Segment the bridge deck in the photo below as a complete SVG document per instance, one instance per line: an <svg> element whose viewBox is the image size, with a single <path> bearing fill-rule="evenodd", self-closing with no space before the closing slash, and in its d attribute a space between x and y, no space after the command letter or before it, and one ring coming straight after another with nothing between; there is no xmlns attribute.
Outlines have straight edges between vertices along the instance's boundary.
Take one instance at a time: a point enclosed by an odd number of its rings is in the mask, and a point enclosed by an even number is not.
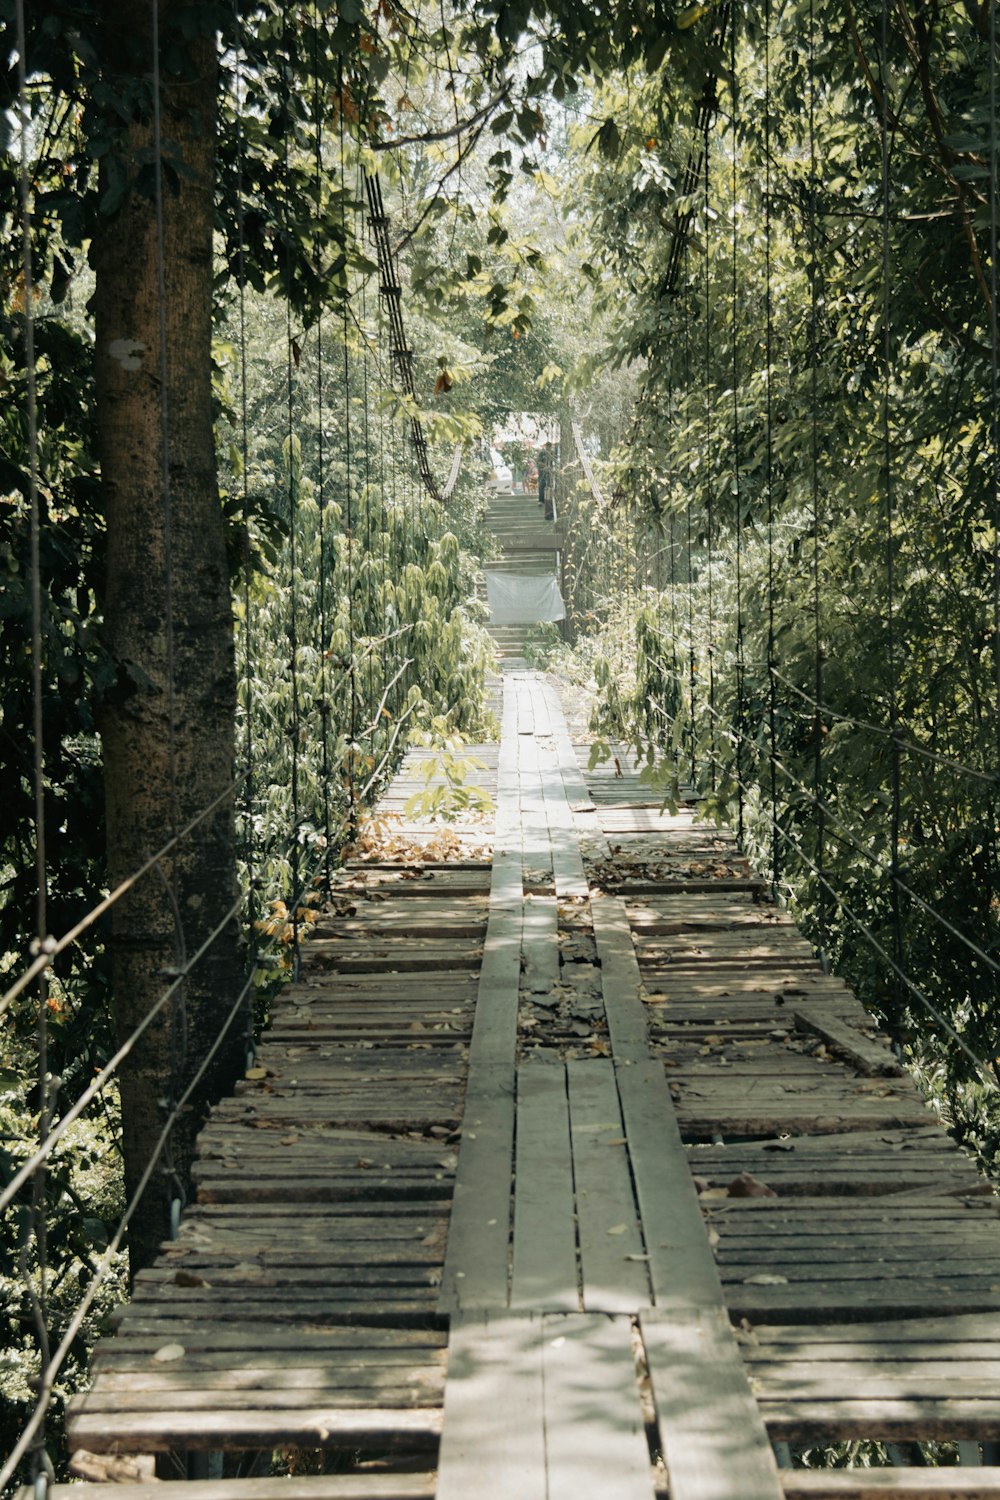
<svg viewBox="0 0 1000 1500"><path fill-rule="evenodd" d="M995 1200L928 1111L846 986L823 973L788 917L769 904L729 833L697 826L690 811L661 815L626 762L622 776L581 771L553 685L535 673L506 675L502 743L476 778L497 796L492 864L472 823L455 842L402 832L393 851L349 866L306 946L301 980L280 996L254 1072L214 1114L201 1139L197 1201L96 1356L93 1391L73 1402L68 1422L74 1446L99 1454L323 1449L356 1456L351 1474L194 1484L219 1500L429 1498L441 1500L618 1500L754 1500L758 1497L1000 1495L1000 1469L778 1471L771 1444L942 1438L973 1445L1000 1437L1000 1279ZM421 778L413 758L389 798L398 807Z"/></svg>

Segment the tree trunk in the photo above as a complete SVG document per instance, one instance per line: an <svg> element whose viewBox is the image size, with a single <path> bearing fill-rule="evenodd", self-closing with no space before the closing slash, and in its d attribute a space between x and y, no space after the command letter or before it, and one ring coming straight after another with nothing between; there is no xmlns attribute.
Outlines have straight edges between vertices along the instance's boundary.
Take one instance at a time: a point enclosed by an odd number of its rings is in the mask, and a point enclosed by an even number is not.
<svg viewBox="0 0 1000 1500"><path fill-rule="evenodd" d="M132 872L176 831L231 786L234 766L235 681L231 598L215 464L211 382L215 114L218 71L215 36L181 42L177 17L198 7L160 0L161 59L182 57L183 76L161 64L161 137L164 144L162 306L155 197L150 166L155 133L148 117L126 126L116 155L127 171L128 190L118 211L103 217L93 245L99 445L108 536L106 631L118 678L99 709L106 785L109 880L113 886ZM175 971L222 924L222 934L125 1061L121 1078L126 1184L130 1199L146 1170L168 1111L192 1078L240 990L241 974L238 924L225 918L235 894L234 799L229 797L114 909L112 940L114 999L119 1038L123 1041L159 1000ZM131 1227L130 1250L133 1273L152 1259L168 1228L171 1197L186 1189L195 1133L209 1104L229 1088L243 1065L245 1021L240 1016L231 1028L173 1132L171 1149L154 1171ZM132 10L108 0L108 62L119 75L151 73L153 49L148 6ZM117 167L105 165L103 183L113 191Z"/></svg>

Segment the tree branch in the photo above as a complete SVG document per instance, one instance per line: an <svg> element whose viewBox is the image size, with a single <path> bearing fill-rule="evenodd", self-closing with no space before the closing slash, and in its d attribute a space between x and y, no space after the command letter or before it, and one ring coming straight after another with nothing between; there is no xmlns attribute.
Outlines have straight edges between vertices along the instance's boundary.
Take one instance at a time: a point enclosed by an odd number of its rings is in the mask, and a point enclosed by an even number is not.
<svg viewBox="0 0 1000 1500"><path fill-rule="evenodd" d="M411 144L426 144L448 140L460 135L486 120L499 104L506 99L512 86L510 82L506 82L500 90L478 111L467 120L458 122L453 126L434 131L373 143L373 149L384 151Z"/></svg>
<svg viewBox="0 0 1000 1500"><path fill-rule="evenodd" d="M398 255L415 236L431 212L439 197L444 185L461 166L465 158L478 142L485 126L484 118L459 151L454 161L443 175L437 181L432 196L417 221L406 233L394 248L394 254Z"/></svg>

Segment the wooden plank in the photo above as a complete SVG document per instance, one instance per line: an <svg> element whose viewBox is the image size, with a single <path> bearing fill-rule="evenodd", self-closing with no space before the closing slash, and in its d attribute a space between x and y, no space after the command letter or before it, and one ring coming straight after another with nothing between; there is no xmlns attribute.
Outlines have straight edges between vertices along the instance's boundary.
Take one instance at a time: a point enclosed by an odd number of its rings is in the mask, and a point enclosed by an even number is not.
<svg viewBox="0 0 1000 1500"><path fill-rule="evenodd" d="M493 1500L547 1500L543 1411L542 1322L541 1317L461 1313L453 1319L444 1407L444 1426L439 1456L437 1500L464 1500L487 1495Z"/></svg>
<svg viewBox="0 0 1000 1500"><path fill-rule="evenodd" d="M434 1451L442 1428L440 1409L340 1409L326 1406L288 1411L267 1408L175 1413L169 1410L138 1414L121 1412L110 1423L107 1414L68 1411L66 1426L71 1446L94 1452L165 1452L172 1449L203 1450L236 1450L277 1446L388 1448Z"/></svg>
<svg viewBox="0 0 1000 1500"><path fill-rule="evenodd" d="M671 1500L779 1500L783 1492L768 1436L748 1383L739 1351L723 1310L706 1308L686 1312L674 1306L666 1316L658 1312L642 1313L640 1323L653 1387L659 1431L669 1479Z"/></svg>
<svg viewBox="0 0 1000 1500"><path fill-rule="evenodd" d="M1000 1383L1000 1363L986 1360L964 1363L948 1360L859 1360L837 1361L831 1357L827 1360L800 1361L782 1360L771 1363L755 1360L749 1368L759 1399L779 1400L783 1402L824 1399L834 1401L849 1393L852 1398L892 1397L903 1400L920 1400L929 1396L995 1401Z"/></svg>
<svg viewBox="0 0 1000 1500"><path fill-rule="evenodd" d="M346 1326L336 1331L353 1336L359 1346L346 1337L339 1347L322 1345L257 1349L230 1342L198 1350L187 1347L181 1367L184 1388L196 1388L199 1381L216 1379L226 1383L244 1371L252 1372L271 1368L287 1371L293 1378L297 1369L310 1370L310 1364L297 1365L296 1360L329 1360L338 1367L342 1360L359 1368L377 1368L380 1364L418 1361L427 1368L441 1360L446 1351L405 1345L388 1349L370 1349L366 1330ZM149 1372L161 1368L150 1361L150 1355L163 1344L130 1337L126 1340L105 1341L95 1356L93 1370L101 1379L124 1380L131 1386L137 1382L154 1384L156 1377ZM382 1332L414 1333L409 1329L383 1329ZM179 1373L177 1367L170 1378L176 1386Z"/></svg>
<svg viewBox="0 0 1000 1500"><path fill-rule="evenodd" d="M899 1346L935 1348L941 1345L960 1351L968 1349L972 1358L979 1344L1000 1346L1000 1316L981 1315L866 1322L855 1326L836 1323L815 1326L779 1325L754 1330L755 1343L766 1349L773 1345L815 1347L825 1343L863 1347L871 1345L878 1349ZM965 1358L963 1351L951 1357Z"/></svg>
<svg viewBox="0 0 1000 1500"><path fill-rule="evenodd" d="M555 700L550 700L550 711L553 727L553 752L542 770L542 784L552 849L553 871L557 894L560 899L586 902L589 897L589 885L569 803L569 795L563 773L565 746L569 746L561 706Z"/></svg>
<svg viewBox="0 0 1000 1500"><path fill-rule="evenodd" d="M912 1121L921 1122L914 1106L898 1105L892 1108L883 1108L883 1101L874 1100L857 1106L848 1113L831 1109L810 1116L806 1100L797 1105L792 1102L774 1103L763 1100L754 1108L740 1108L738 1103L729 1106L724 1101L681 1100L677 1101L679 1115L686 1137L708 1139L717 1134L755 1136L772 1135L781 1130L800 1131L812 1125L830 1132L846 1132L858 1127L866 1129L880 1122L894 1128Z"/></svg>
<svg viewBox="0 0 1000 1500"><path fill-rule="evenodd" d="M514 1080L512 1058L509 1073L492 1083L477 1082L475 1096L465 1113L452 1211L438 1307L443 1312L478 1307L505 1307L508 1300L508 1256L514 1139Z"/></svg>
<svg viewBox="0 0 1000 1500"><path fill-rule="evenodd" d="M523 921L522 854L516 767L518 749L516 688L509 679L504 685L503 737L500 752L496 814L496 842L490 894L490 908L470 1051L468 1079L450 1225L438 1306L444 1313L472 1307L503 1307L507 1306L511 1181L514 1145L515 1055Z"/></svg>
<svg viewBox="0 0 1000 1500"><path fill-rule="evenodd" d="M837 1013L828 1011L823 1006L814 1006L808 1010L802 1009L793 1012L796 1028L818 1036L840 1055L845 1057L864 1075L874 1077L900 1077L905 1072L886 1045L866 1036L845 1024Z"/></svg>
<svg viewBox="0 0 1000 1500"><path fill-rule="evenodd" d="M181 1388L136 1389L134 1380L129 1386L110 1389L100 1383L87 1393L86 1411L92 1417L103 1410L112 1421L125 1412L136 1415L168 1409L176 1415L209 1409L218 1414L232 1409L263 1408L272 1411L327 1407L355 1408L366 1405L406 1409L440 1405L444 1384L444 1372L417 1372L402 1366L394 1375L391 1370L364 1374L357 1372L336 1381L290 1387L283 1382L280 1372L274 1372L271 1385L244 1387L191 1385L187 1380Z"/></svg>
<svg viewBox="0 0 1000 1500"><path fill-rule="evenodd" d="M523 986L532 994L550 995L559 982L559 955L556 900L555 896L530 895L525 898L522 943L524 973Z"/></svg>
<svg viewBox="0 0 1000 1500"><path fill-rule="evenodd" d="M223 1300L218 1296L211 1298L163 1298L153 1307L147 1307L141 1302L132 1303L122 1316L123 1336L128 1336L130 1328L149 1329L158 1327L169 1333L179 1324L202 1319L207 1329L210 1325L252 1323L258 1330L262 1324L332 1320L365 1322L371 1320L419 1322L428 1318L436 1305L431 1289L382 1287L373 1292L364 1288L338 1287L324 1297L290 1299L261 1296L258 1300Z"/></svg>
<svg viewBox="0 0 1000 1500"><path fill-rule="evenodd" d="M781 1476L786 1500L1000 1500L1000 1467L961 1467L949 1466L942 1468L914 1468L798 1470L786 1471Z"/></svg>
<svg viewBox="0 0 1000 1500"><path fill-rule="evenodd" d="M639 968L624 905L619 899L604 895L592 899L590 905L601 970L602 990L614 1057L620 1062L629 1059L644 1060L649 1056L648 1030Z"/></svg>
<svg viewBox="0 0 1000 1500"><path fill-rule="evenodd" d="M633 1190L613 1066L610 1060L571 1061L567 1066L573 1159L584 1310L627 1313L649 1305L651 1297L646 1255Z"/></svg>
<svg viewBox="0 0 1000 1500"><path fill-rule="evenodd" d="M989 1288L996 1278L996 1254L981 1250L966 1258L955 1258L949 1252L949 1244L942 1240L935 1254L917 1250L904 1257L883 1257L872 1251L867 1257L860 1249L848 1264L843 1257L813 1261L797 1249L780 1260L786 1281L803 1289L807 1283L836 1283L843 1289L848 1282L881 1282L891 1278L897 1290L904 1291L912 1277L925 1282L932 1276L956 1290ZM733 1253L720 1257L719 1268L724 1282L750 1282L776 1264L775 1258Z"/></svg>
<svg viewBox="0 0 1000 1500"><path fill-rule="evenodd" d="M324 1361L314 1356L311 1363L295 1363L275 1352L268 1361L261 1355L256 1363L241 1363L236 1368L216 1354L211 1364L185 1355L183 1366L183 1388L188 1391L207 1390L234 1392L249 1389L268 1389L279 1385L287 1391L339 1387L355 1382L401 1384L412 1378L422 1384L443 1382L448 1351L416 1348L371 1350L363 1348L340 1351ZM158 1363L138 1371L114 1365L97 1373L91 1395L106 1397L108 1393L129 1393L177 1391L178 1373Z"/></svg>
<svg viewBox="0 0 1000 1500"><path fill-rule="evenodd" d="M572 1164L565 1068L558 1064L525 1063L518 1070L517 1140L514 1209L513 1254L510 1304L512 1308L575 1311L579 1306Z"/></svg>
<svg viewBox="0 0 1000 1500"><path fill-rule="evenodd" d="M996 1398L986 1401L926 1397L918 1400L883 1398L790 1402L761 1400L760 1410L772 1440L806 1445L859 1440L932 1442L989 1441L1000 1439L1000 1407Z"/></svg>
<svg viewBox="0 0 1000 1500"><path fill-rule="evenodd" d="M547 1488L547 1500L654 1500L653 1476L639 1397L630 1318L580 1315L544 1318L543 1358Z"/></svg>
<svg viewBox="0 0 1000 1500"><path fill-rule="evenodd" d="M723 1294L696 1190L661 1064L651 1060L616 1066L616 1078L649 1259L649 1269L656 1305L707 1308L723 1306Z"/></svg>
<svg viewBox="0 0 1000 1500"><path fill-rule="evenodd" d="M390 1473L362 1472L355 1474L317 1475L283 1475L279 1477L253 1479L185 1480L183 1500L434 1500L434 1475L429 1473ZM47 1492L55 1500L163 1500L163 1482L129 1483L91 1482L84 1491L77 1485L50 1485ZM34 1500L35 1490L27 1487L19 1496L19 1500Z"/></svg>

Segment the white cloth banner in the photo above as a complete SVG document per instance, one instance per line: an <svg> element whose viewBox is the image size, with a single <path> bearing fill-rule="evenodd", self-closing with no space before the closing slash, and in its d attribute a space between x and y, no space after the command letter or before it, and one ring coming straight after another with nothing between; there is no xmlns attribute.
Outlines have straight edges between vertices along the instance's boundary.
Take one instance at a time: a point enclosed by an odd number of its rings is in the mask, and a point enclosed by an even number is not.
<svg viewBox="0 0 1000 1500"><path fill-rule="evenodd" d="M528 624L565 619L565 607L557 580L554 575L519 575L486 569L487 594L489 609L489 624L494 625Z"/></svg>

